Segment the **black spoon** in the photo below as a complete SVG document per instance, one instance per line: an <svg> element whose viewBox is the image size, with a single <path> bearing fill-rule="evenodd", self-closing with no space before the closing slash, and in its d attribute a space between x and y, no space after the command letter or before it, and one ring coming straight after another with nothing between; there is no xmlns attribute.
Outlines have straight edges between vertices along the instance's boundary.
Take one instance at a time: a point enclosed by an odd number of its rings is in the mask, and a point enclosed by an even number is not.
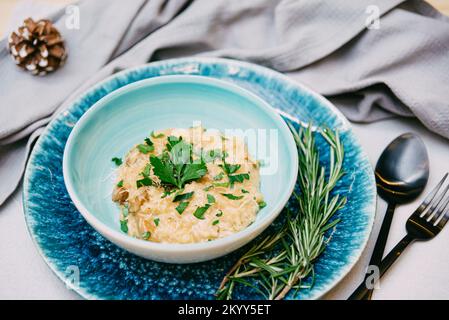
<svg viewBox="0 0 449 320"><path fill-rule="evenodd" d="M388 203L388 207L382 223L380 231L370 261L369 266L378 266L382 259L394 211L397 205L403 204L414 200L424 189L428 181L429 175L429 161L426 148L421 138L412 133L405 133L392 141L382 153L377 163L375 171L376 180L378 195ZM370 289L366 295L360 296L354 293L348 298L359 300L370 300L374 289ZM370 274L367 273L365 277L365 284Z"/></svg>

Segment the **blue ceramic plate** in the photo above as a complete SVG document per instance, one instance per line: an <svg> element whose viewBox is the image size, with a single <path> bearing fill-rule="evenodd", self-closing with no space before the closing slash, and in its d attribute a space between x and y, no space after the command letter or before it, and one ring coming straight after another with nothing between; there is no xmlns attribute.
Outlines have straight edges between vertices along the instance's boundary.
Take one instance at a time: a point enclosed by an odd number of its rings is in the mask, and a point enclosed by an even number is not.
<svg viewBox="0 0 449 320"><path fill-rule="evenodd" d="M341 220L333 234L327 248L315 265L315 282L312 288L301 290L296 299L317 299L338 283L350 270L359 258L368 240L374 220L376 195L373 171L346 119L325 99L277 72L255 65L226 59L194 58L162 61L123 71L112 76L97 85L84 94L67 110L55 118L48 126L35 145L26 170L23 195L24 211L29 230L42 256L58 277L64 281L76 280L73 287L84 298L111 299L214 299L214 294L224 274L242 253L243 248L224 257L203 263L184 265L165 264L139 258L117 247L92 229L76 209L66 190L62 174L62 161L65 144L75 123L94 103L109 93L123 86L140 80L159 76L181 74L199 75L221 79L241 86L256 94L278 110L286 120L297 119L301 123L309 122L339 130L345 150L344 169L346 173L336 188L336 192L345 195L348 200L346 206L337 214ZM317 142L323 164L327 163L328 145L318 137ZM235 299L257 299L253 291L236 291ZM281 214L274 224L265 232L271 232L285 215Z"/></svg>

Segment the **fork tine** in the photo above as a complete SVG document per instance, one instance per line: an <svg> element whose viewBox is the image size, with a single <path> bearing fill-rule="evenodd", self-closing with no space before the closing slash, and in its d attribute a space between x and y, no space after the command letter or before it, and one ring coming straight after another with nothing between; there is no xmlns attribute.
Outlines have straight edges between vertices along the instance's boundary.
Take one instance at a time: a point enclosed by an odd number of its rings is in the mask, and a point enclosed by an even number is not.
<svg viewBox="0 0 449 320"><path fill-rule="evenodd" d="M438 220L442 216L446 209L449 203L449 193L447 193L444 200L440 202L442 203L436 208L435 213L432 218L427 221L429 221L434 225L436 225ZM448 188L449 190L449 185Z"/></svg>
<svg viewBox="0 0 449 320"><path fill-rule="evenodd" d="M439 220L441 221L436 221L434 225L436 225L441 228L442 228L445 226L449 219L449 198L444 208L442 211L443 212L444 212L441 216L443 217Z"/></svg>
<svg viewBox="0 0 449 320"><path fill-rule="evenodd" d="M421 218L426 212L426 210L433 201L439 190L445 181L448 175L448 173L446 173L442 179L434 188L417 209L416 208L415 214L419 215Z"/></svg>
<svg viewBox="0 0 449 320"><path fill-rule="evenodd" d="M444 201L449 190L449 183L445 188L443 192L439 193L438 197L432 202L430 207L424 216L425 217L427 221L431 221L437 214L441 208L441 205L444 205Z"/></svg>

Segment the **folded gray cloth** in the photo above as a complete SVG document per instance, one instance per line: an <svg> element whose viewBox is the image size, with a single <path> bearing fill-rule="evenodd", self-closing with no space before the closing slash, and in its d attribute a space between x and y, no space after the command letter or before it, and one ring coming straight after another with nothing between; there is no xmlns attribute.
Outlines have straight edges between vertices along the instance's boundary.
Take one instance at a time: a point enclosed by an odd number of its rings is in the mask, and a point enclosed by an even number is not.
<svg viewBox="0 0 449 320"><path fill-rule="evenodd" d="M396 115L417 117L431 130L449 138L449 103L447 99L449 70L449 20L423 1L375 0L374 13L378 12L380 17L378 28L367 28L367 22L373 12L373 1L321 0L298 1L294 0L174 0L170 1L158 0L98 0L78 2L81 15L80 29L67 29L65 11L61 9L50 17L66 39L69 55L66 65L56 72L44 77L34 77L23 72L11 62L6 49L6 38L0 42L0 155L0 206L19 183L32 140L37 136L36 130L46 124L54 114L70 105L74 98L98 81L119 70L155 60L194 55L218 56L244 60L264 65L285 73L331 99L353 121L373 121Z"/></svg>

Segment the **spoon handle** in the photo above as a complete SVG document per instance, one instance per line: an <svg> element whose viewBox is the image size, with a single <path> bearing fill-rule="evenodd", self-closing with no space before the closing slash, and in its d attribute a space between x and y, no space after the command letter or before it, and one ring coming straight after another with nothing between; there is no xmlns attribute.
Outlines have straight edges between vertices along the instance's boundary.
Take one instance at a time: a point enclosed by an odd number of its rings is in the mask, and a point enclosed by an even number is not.
<svg viewBox="0 0 449 320"><path fill-rule="evenodd" d="M367 279L371 274L368 272L374 267L378 267L381 263L389 232L392 220L393 214L397 205L393 203L389 203L379 232L369 264L371 267L368 271L365 276L364 283L366 284ZM373 288L369 288L367 292L361 300L371 300L373 292Z"/></svg>

